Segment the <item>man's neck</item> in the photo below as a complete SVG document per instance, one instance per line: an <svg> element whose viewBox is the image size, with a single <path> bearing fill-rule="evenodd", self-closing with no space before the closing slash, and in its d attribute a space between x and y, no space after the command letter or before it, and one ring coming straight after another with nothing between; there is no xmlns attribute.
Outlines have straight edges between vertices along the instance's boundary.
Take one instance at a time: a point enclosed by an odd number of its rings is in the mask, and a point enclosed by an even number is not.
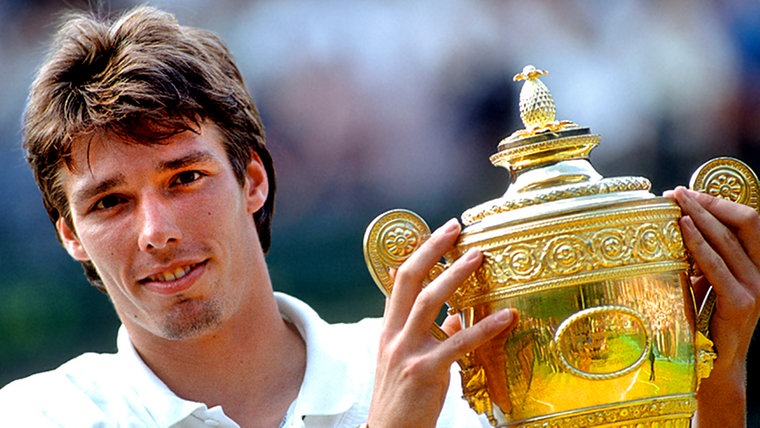
<svg viewBox="0 0 760 428"><path fill-rule="evenodd" d="M270 292L271 304L264 305L257 301L256 311L248 312L248 316L230 320L217 331L194 340L133 340L136 349L146 363L163 382L178 396L184 399L206 403L209 407L221 404L226 414L243 426L250 426L253 420L259 426L277 426L296 397L304 376L306 360L305 344L295 327L283 320Z"/></svg>

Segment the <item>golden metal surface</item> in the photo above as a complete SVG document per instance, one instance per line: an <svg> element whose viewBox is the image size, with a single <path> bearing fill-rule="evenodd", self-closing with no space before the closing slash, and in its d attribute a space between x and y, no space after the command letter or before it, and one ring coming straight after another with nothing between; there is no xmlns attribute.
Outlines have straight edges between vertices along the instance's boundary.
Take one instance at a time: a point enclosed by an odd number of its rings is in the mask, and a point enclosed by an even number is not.
<svg viewBox="0 0 760 428"><path fill-rule="evenodd" d="M469 225L488 216L528 206L559 200L584 196L636 190L648 190L652 187L648 179L638 177L614 177L588 183L584 182L550 189L537 195L526 195L516 198L501 198L487 202L467 210L462 215L462 221L464 225Z"/></svg>
<svg viewBox="0 0 760 428"><path fill-rule="evenodd" d="M698 317L688 275L692 266L678 226L681 210L672 200L650 194L650 181L641 177L603 178L588 161L589 152L599 143L599 136L569 121L556 121L554 102L548 89L538 78L547 73L529 66L514 78L525 82L520 95L520 113L525 126L500 142L491 162L510 171L511 182L504 195L467 210L461 217L465 226L455 247L428 277L429 281L473 246L483 251L484 262L449 299L450 313L457 313L464 329L502 308L516 308L520 322L510 334L501 334L460 361L464 397L475 411L486 415L493 425L516 427L584 427L589 426L688 427L696 405L695 394L701 379L708 376L716 356L709 338L709 319L714 298L708 298ZM420 216L405 210L393 210L376 218L368 228L364 240L365 259L374 279L386 295L392 291L392 280L387 269L398 267L431 233ZM757 176L744 164L732 158L718 158L697 169L689 185L694 189L758 208L759 189ZM445 340L445 333L434 327L436 336Z"/></svg>
<svg viewBox="0 0 760 428"><path fill-rule="evenodd" d="M696 409L696 400L689 396L672 396L626 403L610 407L603 407L576 412L565 415L558 415L548 419L541 418L516 424L510 426L522 428L598 427L602 426L608 428L618 427L623 428L687 428L691 426L691 416Z"/></svg>
<svg viewBox="0 0 760 428"><path fill-rule="evenodd" d="M758 177L750 167L740 160L727 157L719 157L706 162L695 171L690 180L690 187L695 190L707 193L717 197L744 204L760 211L760 193Z"/></svg>
<svg viewBox="0 0 760 428"><path fill-rule="evenodd" d="M389 273L390 269L398 268L430 235L430 230L426 222L416 214L410 211L398 209L387 212L375 219L366 229L363 242L365 261L372 277L383 293L387 296L391 294L393 281Z"/></svg>
<svg viewBox="0 0 760 428"><path fill-rule="evenodd" d="M531 65L526 65L522 72L515 75L513 81L525 81L519 97L519 106L520 116L525 126L525 130L516 131L515 136L526 137L546 132L555 132L573 126L572 122L567 121L557 122L555 119L555 104L550 92L543 82L538 78L549 73L543 70L537 69Z"/></svg>

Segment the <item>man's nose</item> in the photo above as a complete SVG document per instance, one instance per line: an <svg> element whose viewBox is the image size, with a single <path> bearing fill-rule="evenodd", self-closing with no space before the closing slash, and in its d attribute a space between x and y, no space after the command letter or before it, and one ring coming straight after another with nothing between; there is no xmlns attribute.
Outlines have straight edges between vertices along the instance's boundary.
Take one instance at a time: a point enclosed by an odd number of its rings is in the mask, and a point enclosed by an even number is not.
<svg viewBox="0 0 760 428"><path fill-rule="evenodd" d="M176 213L172 206L171 201L159 196L150 196L142 199L139 205L139 210L140 218L138 244L142 251L151 251L163 249L170 245L175 244L181 240L182 236L181 230L177 222Z"/></svg>

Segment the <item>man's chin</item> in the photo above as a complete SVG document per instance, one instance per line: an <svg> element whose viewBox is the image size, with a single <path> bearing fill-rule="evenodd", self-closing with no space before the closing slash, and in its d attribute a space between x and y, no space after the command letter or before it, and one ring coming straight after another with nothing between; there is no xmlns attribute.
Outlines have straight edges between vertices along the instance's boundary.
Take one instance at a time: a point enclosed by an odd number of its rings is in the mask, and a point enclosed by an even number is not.
<svg viewBox="0 0 760 428"><path fill-rule="evenodd" d="M216 330L221 323L222 316L219 307L212 302L204 301L202 302L191 300L176 304L172 309L172 312L164 319L161 328L164 337L173 340L180 340L196 338L212 330Z"/></svg>

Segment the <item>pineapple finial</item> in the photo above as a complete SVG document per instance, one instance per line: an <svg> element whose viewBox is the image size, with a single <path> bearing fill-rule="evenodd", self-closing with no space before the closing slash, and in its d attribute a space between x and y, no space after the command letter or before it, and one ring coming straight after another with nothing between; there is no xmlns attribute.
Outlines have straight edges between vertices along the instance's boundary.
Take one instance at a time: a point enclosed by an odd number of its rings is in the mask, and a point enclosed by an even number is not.
<svg viewBox="0 0 760 428"><path fill-rule="evenodd" d="M539 80L539 77L549 73L543 70L537 69L533 65L528 65L523 68L522 72L515 75L513 81L519 81L524 80L525 82L520 92L519 103L520 116L526 128L530 132L534 132L539 129L543 128L555 121L555 104L550 92L544 83Z"/></svg>

